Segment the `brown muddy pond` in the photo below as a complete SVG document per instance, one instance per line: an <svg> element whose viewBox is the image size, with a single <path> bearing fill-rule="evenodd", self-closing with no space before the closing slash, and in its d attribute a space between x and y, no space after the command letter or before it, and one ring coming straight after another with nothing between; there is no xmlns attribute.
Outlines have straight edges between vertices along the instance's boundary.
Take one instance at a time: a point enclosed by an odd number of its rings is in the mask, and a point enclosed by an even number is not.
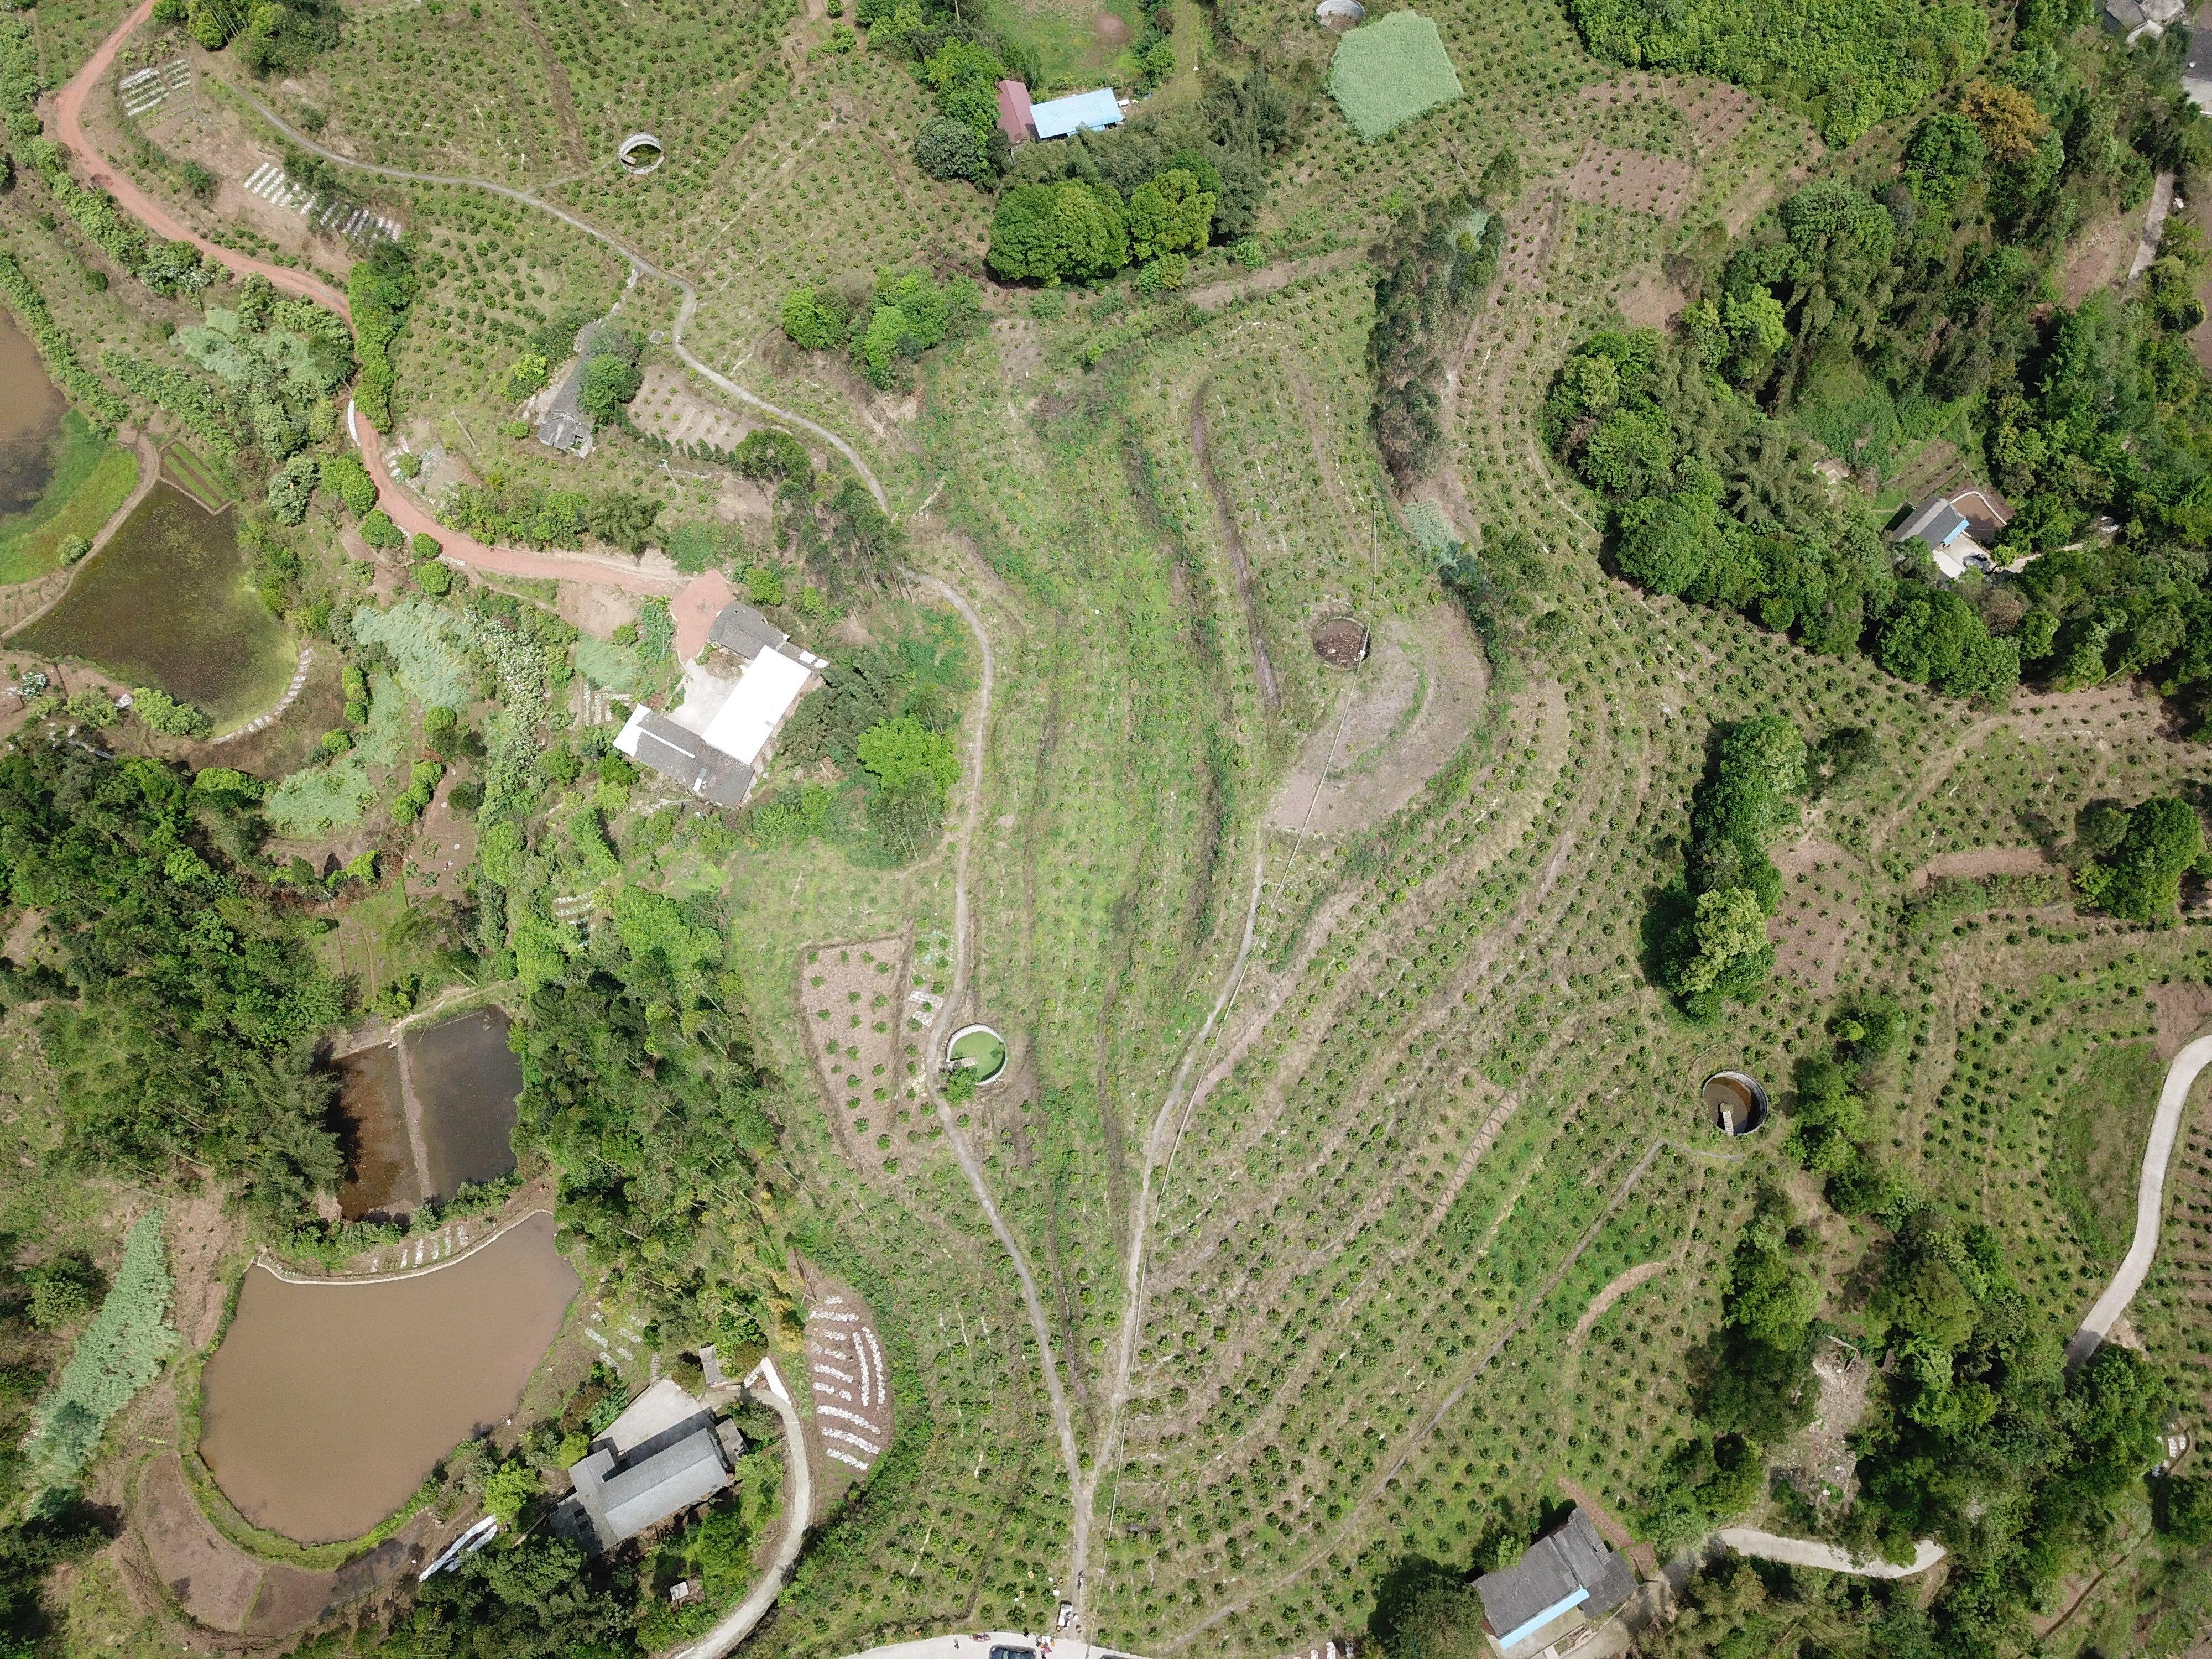
<svg viewBox="0 0 2212 1659"><path fill-rule="evenodd" d="M519 1058L508 1046L509 1021L502 1009L489 1008L407 1035L407 1069L422 1108L428 1179L433 1194L449 1197L461 1183L489 1182L514 1170L517 1164L511 1137L517 1122L517 1102L523 1080Z"/></svg>
<svg viewBox="0 0 2212 1659"><path fill-rule="evenodd" d="M349 1221L411 1212L422 1199L405 1117L398 1051L389 1044L356 1051L337 1063L340 1083L336 1125L349 1176L338 1195L343 1218Z"/></svg>
<svg viewBox="0 0 2212 1659"><path fill-rule="evenodd" d="M519 1059L508 1046L509 1021L502 1010L491 1007L404 1036L404 1055L392 1044L356 1051L338 1062L341 1084L335 1122L349 1175L338 1197L345 1219L404 1215L429 1199L450 1199L462 1184L493 1181L517 1167L512 1140L522 1078ZM407 1121L406 1090L411 1086L420 1115L420 1157Z"/></svg>
<svg viewBox="0 0 2212 1659"><path fill-rule="evenodd" d="M11 643L41 654L92 662L127 685L152 685L204 710L221 726L271 706L280 699L295 670L294 655L284 635L252 592L235 537L235 512L211 514L165 480L156 484L106 544L82 565L58 605L11 638Z"/></svg>
<svg viewBox="0 0 2212 1659"><path fill-rule="evenodd" d="M386 1280L284 1281L263 1265L248 1270L231 1327L204 1368L201 1455L227 1497L251 1522L307 1544L356 1538L398 1510L455 1445L510 1417L580 1284L554 1246L554 1221L542 1212L524 1219L489 1244L447 1263Z"/></svg>
<svg viewBox="0 0 2212 1659"><path fill-rule="evenodd" d="M38 504L53 475L56 442L68 404L48 377L34 344L5 311L0 311L0 537L11 532L11 520L27 513Z"/></svg>

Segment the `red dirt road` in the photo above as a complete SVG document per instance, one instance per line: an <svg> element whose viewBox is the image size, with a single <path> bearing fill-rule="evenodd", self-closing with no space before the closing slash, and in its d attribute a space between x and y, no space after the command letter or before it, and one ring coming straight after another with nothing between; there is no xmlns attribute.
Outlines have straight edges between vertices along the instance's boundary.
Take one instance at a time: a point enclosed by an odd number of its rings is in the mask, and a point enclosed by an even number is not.
<svg viewBox="0 0 2212 1659"><path fill-rule="evenodd" d="M242 275L259 273L281 291L328 305L351 323L345 295L312 276L209 243L126 177L110 175L82 130L82 116L86 100L111 68L124 40L149 20L155 0L143 0L56 97L54 106L56 135L61 143L76 154L91 184L108 191L119 205L155 234L167 240L191 241L207 257Z"/></svg>
<svg viewBox="0 0 2212 1659"><path fill-rule="evenodd" d="M650 564L615 556L574 551L545 551L489 546L438 522L391 474L381 454L380 434L348 404L347 426L379 490L379 503L404 532L428 534L439 543L447 562L520 577L593 582L647 595L673 595L684 589L687 580L663 560Z"/></svg>
<svg viewBox="0 0 2212 1659"><path fill-rule="evenodd" d="M447 562L510 575L604 584L641 594L675 596L679 659L689 662L706 643L706 627L732 593L718 572L690 582L663 559L650 565L611 555L490 547L439 523L391 474L381 456L379 434L348 404L348 428L379 490L380 504L403 532L429 535L438 541ZM129 179L106 173L82 126L85 101L112 67L123 42L149 19L154 0L142 0L58 94L53 106L57 137L76 155L92 185L107 191L120 206L161 238L192 242L204 256L241 275L260 274L282 292L318 301L351 322L345 295L313 276L212 244L181 222Z"/></svg>

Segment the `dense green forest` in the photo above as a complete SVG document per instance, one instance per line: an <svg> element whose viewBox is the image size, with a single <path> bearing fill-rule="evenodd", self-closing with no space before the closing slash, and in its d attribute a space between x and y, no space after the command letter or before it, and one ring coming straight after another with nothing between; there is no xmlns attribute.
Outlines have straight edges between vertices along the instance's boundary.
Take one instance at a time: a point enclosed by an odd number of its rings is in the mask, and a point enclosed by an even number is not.
<svg viewBox="0 0 2212 1659"><path fill-rule="evenodd" d="M2203 315L2191 294L2203 262L2192 232L2177 219L2147 280L2125 296L2100 291L2070 310L2051 302L2055 255L2097 213L2139 208L2158 169L2194 191L2208 141L2179 88L2179 42L2117 52L2061 9L2029 5L2002 62L1910 130L1899 177L1823 178L1803 186L1737 241L1694 240L1673 264L1692 293L1676 329L1600 332L1568 357L1544 407L1547 441L1610 506L1612 556L1620 574L1651 590L1739 610L1823 653L1869 652L1890 672L1954 696L1997 701L2021 675L2069 690L2133 673L2191 698L2212 671L2212 605L2203 586L2212 533L2212 397L2185 337ZM2026 568L2010 579L1945 583L1925 558L1893 557L1871 495L1920 442L1950 435L2019 508L1993 551Z"/></svg>
<svg viewBox="0 0 2212 1659"><path fill-rule="evenodd" d="M1632 67L1695 70L1747 87L1808 115L1828 143L1844 146L1877 123L1909 112L1952 77L1979 63L1990 52L1990 17L1980 5L1924 0L1816 0L1815 3L1771 7L1739 0L1692 0L1692 3L1656 7L1628 0L1572 0L1569 11L1594 55Z"/></svg>
<svg viewBox="0 0 2212 1659"><path fill-rule="evenodd" d="M181 771L145 761L111 758L74 743L21 744L0 758L0 856L10 913L41 912L56 960L9 972L9 994L41 1003L40 1028L73 1152L89 1165L118 1164L159 1182L186 1162L239 1180L248 1200L273 1220L295 1218L339 1176L337 1146L323 1121L332 1085L313 1065L313 1046L340 1015L340 991L308 951L304 921L271 894L249 807L221 789L198 790Z"/></svg>

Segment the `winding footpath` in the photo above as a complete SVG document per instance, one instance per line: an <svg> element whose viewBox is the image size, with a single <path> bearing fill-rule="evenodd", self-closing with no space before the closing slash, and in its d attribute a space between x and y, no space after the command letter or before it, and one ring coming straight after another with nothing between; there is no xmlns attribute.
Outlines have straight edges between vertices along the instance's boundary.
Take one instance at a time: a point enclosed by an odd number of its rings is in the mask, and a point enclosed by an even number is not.
<svg viewBox="0 0 2212 1659"><path fill-rule="evenodd" d="M2066 1346L2066 1359L2070 1365L2086 1360L2103 1344L2138 1293L2155 1256L2160 1234L2166 1176L2191 1091L2197 1077L2212 1060L2212 1036L2190 1042L2175 1056L2166 1076L2147 1143L2139 1183L2136 1231L2120 1267Z"/></svg>
<svg viewBox="0 0 2212 1659"><path fill-rule="evenodd" d="M946 1054L933 1039L923 1071L939 1123L980 1207L1017 1274L1037 1347L1049 1405L1060 1448L1072 1499L1072 1574L1079 1589L1088 1548L1089 1518L1080 1449L1051 1340L1051 1327L1033 1270L1021 1246L995 1203L977 1153L958 1124L943 1085ZM965 597L946 581L908 569L908 579L944 598L960 614L978 642L981 667L976 711L969 741L969 788L954 860L953 980L942 1007L957 1012L972 976L973 934L969 895L969 860L981 812L988 723L996 672L995 656L980 617Z"/></svg>
<svg viewBox="0 0 2212 1659"><path fill-rule="evenodd" d="M76 155L89 184L106 191L121 208L167 240L191 242L207 258L241 276L261 275L280 291L325 305L351 324L349 304L342 291L309 273L216 245L185 223L128 176L107 168L82 127L85 102L112 69L123 42L149 19L155 0L142 0L55 97L52 122L58 142ZM390 472L374 429L348 405L349 428L380 491L380 504L404 532L432 536L447 562L519 577L594 581L642 594L667 595L682 590L684 580L609 556L568 550L547 551L492 546L441 525ZM480 189L549 214L611 248L636 271L671 284L684 295L672 332L671 349L690 368L730 397L773 420L812 434L842 455L866 485L880 509L890 512L887 491L853 446L838 433L753 394L696 357L683 343L683 332L696 309L697 290L687 279L661 270L617 239L576 216L527 191L465 176L419 173L362 162L323 148L298 133L249 94L234 88L269 123L298 147L340 166L403 181Z"/></svg>

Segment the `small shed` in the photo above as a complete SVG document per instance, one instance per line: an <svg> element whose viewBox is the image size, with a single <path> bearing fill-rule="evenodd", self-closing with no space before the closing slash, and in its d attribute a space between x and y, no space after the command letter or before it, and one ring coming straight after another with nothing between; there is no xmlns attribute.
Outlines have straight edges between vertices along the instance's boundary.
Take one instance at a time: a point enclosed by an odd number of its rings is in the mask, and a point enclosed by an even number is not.
<svg viewBox="0 0 2212 1659"><path fill-rule="evenodd" d="M997 82L998 122L1011 147L1020 145L1036 136L1031 102L1027 85L1019 78L1008 78Z"/></svg>
<svg viewBox="0 0 2212 1659"><path fill-rule="evenodd" d="M588 456L592 447L593 425L580 406L580 388L586 359L580 356L562 380L538 428L537 440L550 447L580 458Z"/></svg>
<svg viewBox="0 0 2212 1659"><path fill-rule="evenodd" d="M1122 124L1123 117L1116 94L1111 88L1103 88L1034 105L1030 120L1036 137L1043 139L1062 138L1081 130L1101 130Z"/></svg>

